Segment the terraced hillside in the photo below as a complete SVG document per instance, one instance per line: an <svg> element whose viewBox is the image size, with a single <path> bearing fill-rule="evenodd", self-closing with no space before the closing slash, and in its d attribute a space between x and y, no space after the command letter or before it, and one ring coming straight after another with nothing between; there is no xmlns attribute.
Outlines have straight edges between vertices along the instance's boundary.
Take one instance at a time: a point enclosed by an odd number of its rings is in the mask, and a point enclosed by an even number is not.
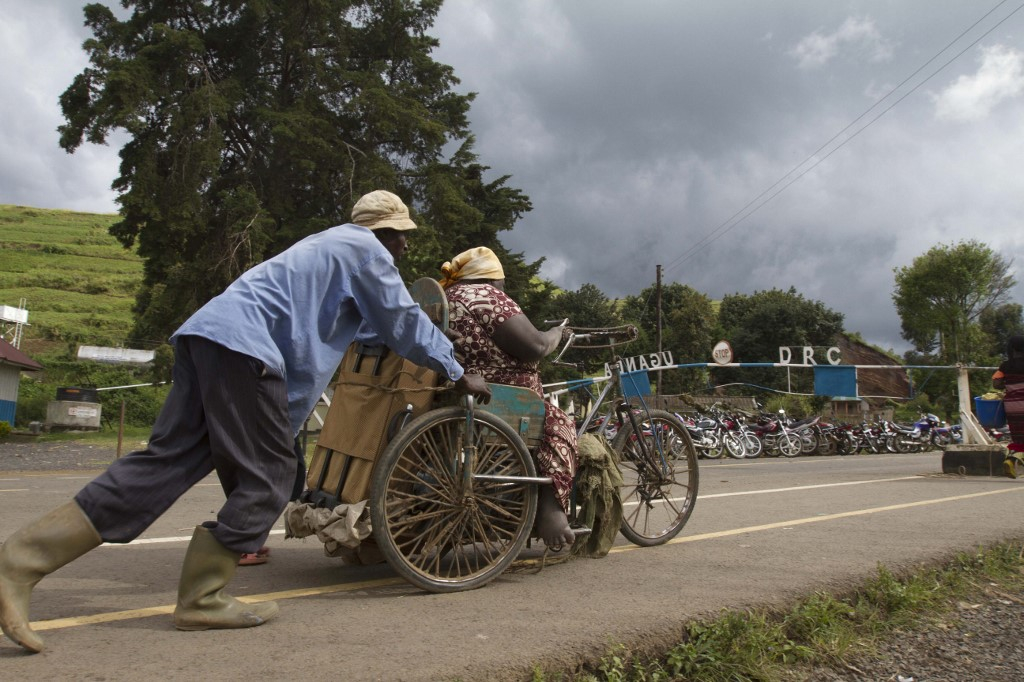
<svg viewBox="0 0 1024 682"><path fill-rule="evenodd" d="M17 306L25 298L29 324L23 332L22 350L34 357L68 350L77 344L116 346L123 344L132 323L131 309L142 274L142 262L134 251L126 250L107 232L116 215L85 213L0 204L0 305Z"/></svg>

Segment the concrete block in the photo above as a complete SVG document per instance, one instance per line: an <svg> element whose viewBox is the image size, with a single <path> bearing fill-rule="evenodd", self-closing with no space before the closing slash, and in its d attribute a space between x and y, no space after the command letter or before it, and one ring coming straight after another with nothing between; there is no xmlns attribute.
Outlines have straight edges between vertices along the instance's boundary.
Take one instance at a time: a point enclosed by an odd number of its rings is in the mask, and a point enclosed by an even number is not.
<svg viewBox="0 0 1024 682"><path fill-rule="evenodd" d="M948 473L966 475L995 476L1003 476L1002 465L1007 452L1004 447L996 445L972 445L960 444L946 447L942 457L942 473Z"/></svg>

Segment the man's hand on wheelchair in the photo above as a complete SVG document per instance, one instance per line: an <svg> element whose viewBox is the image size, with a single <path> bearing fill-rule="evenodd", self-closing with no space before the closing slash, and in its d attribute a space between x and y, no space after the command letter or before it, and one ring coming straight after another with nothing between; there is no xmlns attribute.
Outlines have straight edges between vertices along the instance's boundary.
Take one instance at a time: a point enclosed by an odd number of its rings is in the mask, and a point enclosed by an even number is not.
<svg viewBox="0 0 1024 682"><path fill-rule="evenodd" d="M483 377L466 372L461 378L454 382L456 390L464 394L468 393L473 394L479 404L486 404L490 401L491 395L491 391Z"/></svg>

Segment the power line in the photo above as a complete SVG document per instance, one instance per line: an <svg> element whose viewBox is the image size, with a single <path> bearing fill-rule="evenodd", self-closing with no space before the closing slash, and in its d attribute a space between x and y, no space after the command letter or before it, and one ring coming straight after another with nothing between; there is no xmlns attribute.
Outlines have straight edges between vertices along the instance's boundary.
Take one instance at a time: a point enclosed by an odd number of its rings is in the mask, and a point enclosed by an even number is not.
<svg viewBox="0 0 1024 682"><path fill-rule="evenodd" d="M691 246L688 250L665 266L665 271L680 267L704 248L722 237L840 149L953 62L1023 8L1024 3L1017 7L944 63L929 75L812 164L800 171L800 169L923 70L943 53L1009 0L1001 0L995 6L958 35L905 79L880 98L861 114L783 176L706 235Z"/></svg>

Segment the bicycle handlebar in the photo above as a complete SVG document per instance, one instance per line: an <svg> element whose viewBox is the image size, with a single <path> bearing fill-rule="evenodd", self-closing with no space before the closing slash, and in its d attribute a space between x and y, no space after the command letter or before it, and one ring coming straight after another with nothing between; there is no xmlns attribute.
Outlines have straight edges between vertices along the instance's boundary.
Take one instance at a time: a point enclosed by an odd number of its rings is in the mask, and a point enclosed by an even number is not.
<svg viewBox="0 0 1024 682"><path fill-rule="evenodd" d="M610 349L636 340L640 333L635 325L625 325L620 327L602 328L575 328L565 327L568 333L565 337L565 343L561 350L552 362L556 364L560 363L561 359L570 348L575 348L579 350Z"/></svg>

